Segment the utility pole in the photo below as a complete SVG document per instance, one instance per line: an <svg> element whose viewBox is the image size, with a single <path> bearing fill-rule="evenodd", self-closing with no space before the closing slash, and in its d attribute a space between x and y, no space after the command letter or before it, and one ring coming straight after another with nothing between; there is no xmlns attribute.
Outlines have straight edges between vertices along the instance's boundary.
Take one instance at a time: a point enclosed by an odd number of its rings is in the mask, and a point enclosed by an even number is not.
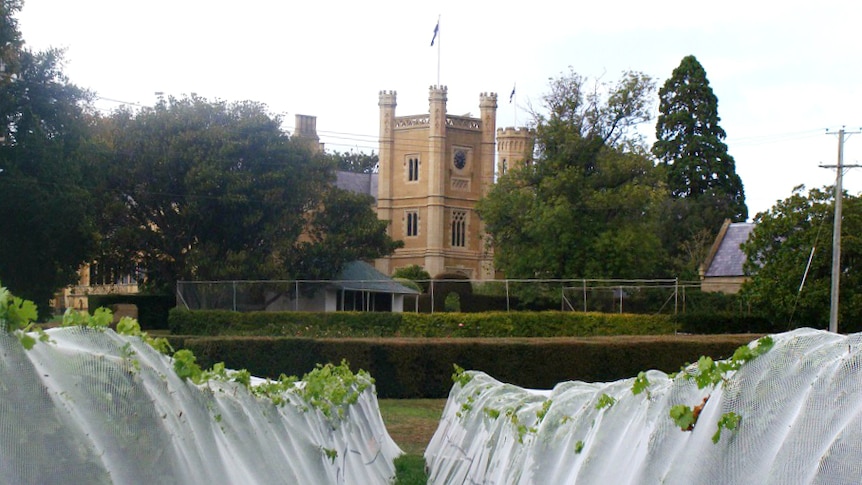
<svg viewBox="0 0 862 485"><path fill-rule="evenodd" d="M837 165L819 165L823 168L836 168L836 178L835 191L833 235L833 249L831 283L831 292L830 311L829 332L838 333L838 321L840 278L841 244L841 233L843 190L843 174L845 169L862 167L862 165L844 165L843 160L843 151L845 136L860 133L859 131L846 133L843 127L838 131L838 160Z"/></svg>

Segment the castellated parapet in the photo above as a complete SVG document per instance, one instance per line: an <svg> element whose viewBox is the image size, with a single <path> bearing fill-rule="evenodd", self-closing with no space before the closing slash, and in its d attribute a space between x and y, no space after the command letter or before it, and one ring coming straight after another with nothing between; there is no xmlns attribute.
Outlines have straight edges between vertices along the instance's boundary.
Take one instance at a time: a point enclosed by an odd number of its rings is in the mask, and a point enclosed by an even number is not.
<svg viewBox="0 0 862 485"><path fill-rule="evenodd" d="M486 93L484 92L480 94L480 108L488 108L497 109L497 93Z"/></svg>
<svg viewBox="0 0 862 485"><path fill-rule="evenodd" d="M523 166L531 161L535 143L535 131L528 128L505 127L497 130L497 139L498 163L497 170L498 174L502 174L511 169L515 169Z"/></svg>
<svg viewBox="0 0 862 485"><path fill-rule="evenodd" d="M396 106L396 91L393 90L389 91L381 90L379 93L379 106Z"/></svg>

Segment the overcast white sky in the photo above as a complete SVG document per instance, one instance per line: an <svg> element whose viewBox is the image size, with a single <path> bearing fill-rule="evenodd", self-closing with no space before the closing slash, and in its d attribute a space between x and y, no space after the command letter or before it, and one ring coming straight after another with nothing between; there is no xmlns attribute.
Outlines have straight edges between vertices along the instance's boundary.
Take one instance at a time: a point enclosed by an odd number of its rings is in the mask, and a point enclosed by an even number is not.
<svg viewBox="0 0 862 485"><path fill-rule="evenodd" d="M317 130L330 150L377 150L379 90L397 90L398 116L428 112L428 87L437 83L437 47L429 47L435 23L441 15L441 84L448 85L449 114L477 114L480 92L498 92L498 128L528 122L527 105L539 106L551 79L572 68L581 75L615 82L624 70L643 71L662 85L685 55L694 54L702 64L719 102L720 124L728 134L727 143L744 184L751 217L790 195L794 185L817 187L835 183L835 171L817 167L837 162L838 142L826 129L856 131L862 126L862 52L859 35L862 3L851 1L786 1L781 3L731 0L723 2L663 1L565 2L538 0L527 2L449 1L319 1L314 2L191 0L26 0L19 18L23 38L32 49L66 48L66 72L73 82L98 93L100 109L112 109L121 101L151 106L158 92L178 96L193 92L211 99L261 101L276 113L283 113L291 131L295 113L317 116ZM845 164L862 163L862 135L853 135L845 143ZM862 168L848 171L844 187L853 195L862 190ZM516 103L509 104L509 94L516 83ZM652 136L655 122L642 129Z"/></svg>

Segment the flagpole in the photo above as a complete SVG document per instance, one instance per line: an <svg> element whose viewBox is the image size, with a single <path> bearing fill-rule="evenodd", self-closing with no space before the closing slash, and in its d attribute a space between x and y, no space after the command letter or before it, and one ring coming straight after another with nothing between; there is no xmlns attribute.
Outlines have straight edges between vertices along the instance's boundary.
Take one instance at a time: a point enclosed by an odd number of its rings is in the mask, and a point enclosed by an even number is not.
<svg viewBox="0 0 862 485"><path fill-rule="evenodd" d="M517 129L518 125L517 124L517 114L516 83L513 85L512 96L514 105L513 114L513 127Z"/></svg>
<svg viewBox="0 0 862 485"><path fill-rule="evenodd" d="M438 51L437 74L437 86L439 87L441 86L440 79L441 52L441 45L442 33L440 30L440 14L438 14L438 20L437 24L438 32L438 38L439 38L437 43Z"/></svg>

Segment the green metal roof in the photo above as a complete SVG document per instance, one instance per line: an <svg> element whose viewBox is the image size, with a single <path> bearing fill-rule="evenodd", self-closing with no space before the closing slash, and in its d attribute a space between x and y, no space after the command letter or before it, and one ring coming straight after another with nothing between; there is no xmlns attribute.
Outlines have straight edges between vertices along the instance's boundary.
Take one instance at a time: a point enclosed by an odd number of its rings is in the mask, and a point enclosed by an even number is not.
<svg viewBox="0 0 862 485"><path fill-rule="evenodd" d="M339 275L335 285L341 289L351 291L360 291L376 293L408 294L413 295L419 294L419 292L398 283L382 273L378 271L371 265L362 261L354 261L346 264Z"/></svg>

